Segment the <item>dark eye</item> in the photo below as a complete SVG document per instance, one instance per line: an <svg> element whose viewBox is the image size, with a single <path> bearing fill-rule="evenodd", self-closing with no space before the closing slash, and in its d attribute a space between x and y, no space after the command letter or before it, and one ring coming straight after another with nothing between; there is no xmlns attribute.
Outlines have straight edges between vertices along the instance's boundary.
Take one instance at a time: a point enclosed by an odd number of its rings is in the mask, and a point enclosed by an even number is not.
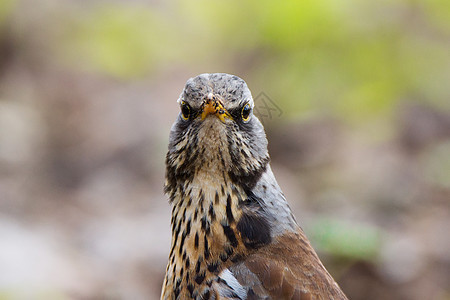
<svg viewBox="0 0 450 300"><path fill-rule="evenodd" d="M249 103L248 103L242 108L241 117L242 115L242 120L244 121L248 121L249 119L249 118L251 111L251 107Z"/></svg>
<svg viewBox="0 0 450 300"><path fill-rule="evenodd" d="M184 120L188 120L189 119L191 110L189 105L184 101L182 101L181 104L181 109L182 117Z"/></svg>

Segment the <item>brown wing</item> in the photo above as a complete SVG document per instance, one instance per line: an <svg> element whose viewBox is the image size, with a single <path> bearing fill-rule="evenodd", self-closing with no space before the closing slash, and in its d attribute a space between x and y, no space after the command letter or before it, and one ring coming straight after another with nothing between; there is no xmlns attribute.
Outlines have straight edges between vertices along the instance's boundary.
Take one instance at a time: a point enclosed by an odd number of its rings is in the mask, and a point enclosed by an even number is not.
<svg viewBox="0 0 450 300"><path fill-rule="evenodd" d="M280 236L269 245L261 248L256 252L247 257L243 262L230 268L234 275L241 285L247 289L247 299L347 299L345 295L331 276L324 267L304 234L300 230L296 233L291 233Z"/></svg>

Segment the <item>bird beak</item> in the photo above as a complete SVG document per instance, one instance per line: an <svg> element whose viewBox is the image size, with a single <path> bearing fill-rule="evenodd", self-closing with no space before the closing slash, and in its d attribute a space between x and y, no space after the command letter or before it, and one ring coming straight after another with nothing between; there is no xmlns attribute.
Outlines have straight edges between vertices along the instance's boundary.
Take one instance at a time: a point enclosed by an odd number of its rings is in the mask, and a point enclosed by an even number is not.
<svg viewBox="0 0 450 300"><path fill-rule="evenodd" d="M207 98L203 103L202 106L201 120L203 120L209 115L215 115L223 122L225 122L225 118L230 118L231 120L231 116L228 112L223 106L221 102L214 96Z"/></svg>

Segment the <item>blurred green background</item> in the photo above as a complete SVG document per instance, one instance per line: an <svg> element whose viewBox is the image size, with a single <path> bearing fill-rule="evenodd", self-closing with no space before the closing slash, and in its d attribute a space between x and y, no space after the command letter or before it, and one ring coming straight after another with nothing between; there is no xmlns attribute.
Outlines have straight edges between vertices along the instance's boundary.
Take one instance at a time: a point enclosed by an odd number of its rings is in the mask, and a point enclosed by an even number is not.
<svg viewBox="0 0 450 300"><path fill-rule="evenodd" d="M170 243L170 208L162 189L169 129L179 111L176 101L187 79L201 73L224 72L241 76L252 90L257 111L267 130L273 170L298 219L323 261L351 299L450 299L450 73L450 6L447 0L317 1L161 1L121 0L107 1L3 0L0 4L0 299L158 299Z"/></svg>

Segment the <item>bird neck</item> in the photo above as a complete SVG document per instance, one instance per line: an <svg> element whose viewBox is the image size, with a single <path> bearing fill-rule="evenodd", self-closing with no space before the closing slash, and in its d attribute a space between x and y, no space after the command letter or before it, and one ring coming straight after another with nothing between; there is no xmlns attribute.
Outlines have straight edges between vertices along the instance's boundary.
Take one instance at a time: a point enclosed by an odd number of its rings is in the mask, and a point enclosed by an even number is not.
<svg viewBox="0 0 450 300"><path fill-rule="evenodd" d="M212 292L211 286L219 273L233 263L241 259L248 251L242 239L242 235L238 229L238 221L242 218L243 211L241 207L246 197L243 188L233 185L228 177L219 178L213 177L208 173L198 172L186 189L181 187L176 189L172 199L173 206L171 223L172 229L172 242L163 290L162 298L180 297L181 299L205 295Z"/></svg>

